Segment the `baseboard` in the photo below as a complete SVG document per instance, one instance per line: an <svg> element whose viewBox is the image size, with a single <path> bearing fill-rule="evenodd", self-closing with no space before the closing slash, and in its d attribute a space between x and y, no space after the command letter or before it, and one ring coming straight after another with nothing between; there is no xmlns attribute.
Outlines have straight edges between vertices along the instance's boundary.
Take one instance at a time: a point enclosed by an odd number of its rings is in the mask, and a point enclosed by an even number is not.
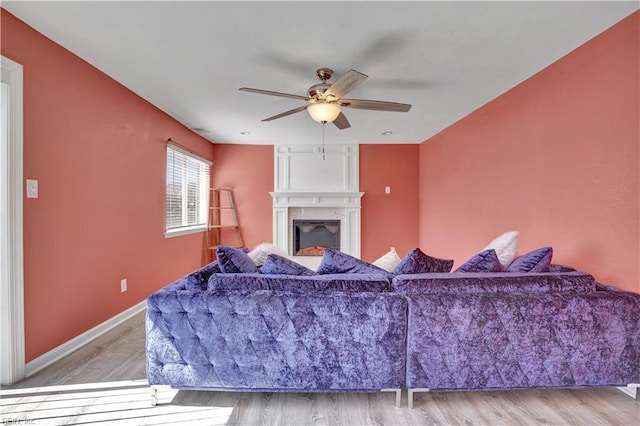
<svg viewBox="0 0 640 426"><path fill-rule="evenodd" d="M27 363L25 366L25 378L43 369L67 355L78 349L142 311L146 308L146 299L102 323L70 340Z"/></svg>

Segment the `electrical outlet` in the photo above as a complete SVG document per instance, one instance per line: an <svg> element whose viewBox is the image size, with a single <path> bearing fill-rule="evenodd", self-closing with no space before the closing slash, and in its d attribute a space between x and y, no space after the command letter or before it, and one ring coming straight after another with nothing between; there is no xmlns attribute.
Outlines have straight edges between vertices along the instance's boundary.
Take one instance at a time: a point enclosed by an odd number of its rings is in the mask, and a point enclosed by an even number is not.
<svg viewBox="0 0 640 426"><path fill-rule="evenodd" d="M385 194L390 194L391 192L391 187L389 186L385 186Z"/></svg>
<svg viewBox="0 0 640 426"><path fill-rule="evenodd" d="M120 284L121 292L126 292L127 290L127 279L125 278L120 281Z"/></svg>

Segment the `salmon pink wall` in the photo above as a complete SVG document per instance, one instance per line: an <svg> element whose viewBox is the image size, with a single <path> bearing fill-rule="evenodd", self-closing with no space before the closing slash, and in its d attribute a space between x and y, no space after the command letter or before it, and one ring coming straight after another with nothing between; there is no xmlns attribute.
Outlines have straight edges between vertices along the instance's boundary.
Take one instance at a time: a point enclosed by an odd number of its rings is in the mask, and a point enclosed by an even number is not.
<svg viewBox="0 0 640 426"><path fill-rule="evenodd" d="M520 230L519 253L547 245L554 247L554 263L568 264L591 273L600 281L634 291L640 291L639 254L639 41L640 13L632 15L532 77L420 145L420 246L451 256L459 265L485 246L492 238L505 231Z"/></svg>
<svg viewBox="0 0 640 426"><path fill-rule="evenodd" d="M393 245L401 256L418 244L418 161L419 145L360 145L360 190L365 192L362 202L362 258L372 261L388 251ZM260 242L272 242L272 199L268 192L273 191L274 173L274 147L269 146L214 144L214 164L212 170L212 181L215 187L233 189L241 229L246 247L252 248ZM223 242L234 242L233 235L227 235ZM384 194L384 186L391 186L391 194Z"/></svg>
<svg viewBox="0 0 640 426"><path fill-rule="evenodd" d="M152 292L200 265L203 259L203 233L169 239L164 238L166 139L170 137L205 158L213 159L213 145L192 132L115 81L1 9L1 54L24 66L24 177L39 180L39 199L24 199L24 274L26 360L30 361L145 299ZM128 292L120 293L121 278L128 278Z"/></svg>
<svg viewBox="0 0 640 426"><path fill-rule="evenodd" d="M360 174L359 178L360 190L366 194L362 197L361 230L362 234L361 247L361 258L367 261L373 261L388 251L391 247L395 247L401 258L411 249L418 246L419 172L419 145L412 145L360 145L359 152ZM390 186L391 194L385 194L384 188Z"/></svg>
<svg viewBox="0 0 640 426"><path fill-rule="evenodd" d="M212 168L212 183L214 187L232 189L237 212L238 220L245 246L251 248L262 242L272 242L273 237L272 210L272 199L269 193L273 191L274 181L274 148L270 145L248 145L214 144L214 164ZM223 234L221 244L234 244L236 239L233 235Z"/></svg>

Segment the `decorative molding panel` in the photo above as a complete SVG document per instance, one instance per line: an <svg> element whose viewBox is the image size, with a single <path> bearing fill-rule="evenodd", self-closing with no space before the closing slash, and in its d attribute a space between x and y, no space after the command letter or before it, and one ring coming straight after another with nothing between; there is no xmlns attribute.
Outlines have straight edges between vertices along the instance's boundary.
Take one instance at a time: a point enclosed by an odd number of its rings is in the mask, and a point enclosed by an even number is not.
<svg viewBox="0 0 640 426"><path fill-rule="evenodd" d="M357 192L359 187L358 145L327 145L324 149L320 146L299 145L291 146L275 146L275 183L274 187L276 193L284 191L301 192Z"/></svg>

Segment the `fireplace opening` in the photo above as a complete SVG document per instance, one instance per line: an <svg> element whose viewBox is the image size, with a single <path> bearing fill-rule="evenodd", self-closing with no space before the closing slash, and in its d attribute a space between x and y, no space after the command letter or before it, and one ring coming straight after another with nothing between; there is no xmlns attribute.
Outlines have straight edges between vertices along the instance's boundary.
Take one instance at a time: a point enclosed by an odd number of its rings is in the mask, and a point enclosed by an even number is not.
<svg viewBox="0 0 640 426"><path fill-rule="evenodd" d="M297 256L322 256L326 248L340 250L340 220L294 220L293 223L293 253Z"/></svg>

